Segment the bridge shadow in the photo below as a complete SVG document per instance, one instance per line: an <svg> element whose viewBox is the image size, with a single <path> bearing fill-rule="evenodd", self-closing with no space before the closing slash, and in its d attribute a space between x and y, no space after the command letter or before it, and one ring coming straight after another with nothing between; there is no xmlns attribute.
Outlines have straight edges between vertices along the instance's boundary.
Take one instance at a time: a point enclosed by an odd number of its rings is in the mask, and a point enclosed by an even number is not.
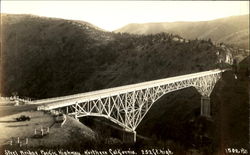
<svg viewBox="0 0 250 155"><path fill-rule="evenodd" d="M18 121L13 120L11 121L0 121L0 123L13 123Z"/></svg>
<svg viewBox="0 0 250 155"><path fill-rule="evenodd" d="M115 140L117 144L122 143L122 141L124 130L123 128L111 121L105 118L92 116L84 116L86 117L81 117L80 116L79 121L93 130L99 135L98 137L100 141L109 141L111 138L114 142Z"/></svg>
<svg viewBox="0 0 250 155"><path fill-rule="evenodd" d="M241 80L248 80L250 77L250 70L249 72L250 68L250 56L248 56L242 60L239 64L237 70L239 71L237 72L240 79Z"/></svg>
<svg viewBox="0 0 250 155"><path fill-rule="evenodd" d="M16 127L20 127L29 126L28 124L24 124L22 125L9 125L5 127L9 127L14 128Z"/></svg>
<svg viewBox="0 0 250 155"><path fill-rule="evenodd" d="M224 146L233 146L248 147L247 145L249 140L248 137L248 130L244 130L250 125L248 123L249 113L249 63L249 56L239 62L236 73L235 70L229 70L222 74L222 80L218 81L211 96L212 108L214 124L214 129L215 133L214 136L216 140L214 143L222 150Z"/></svg>

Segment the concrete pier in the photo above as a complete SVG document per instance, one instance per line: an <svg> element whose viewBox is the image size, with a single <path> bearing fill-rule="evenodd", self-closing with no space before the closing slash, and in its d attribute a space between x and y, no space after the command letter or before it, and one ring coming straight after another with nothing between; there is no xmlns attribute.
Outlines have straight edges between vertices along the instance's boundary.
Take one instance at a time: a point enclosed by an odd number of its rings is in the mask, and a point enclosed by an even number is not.
<svg viewBox="0 0 250 155"><path fill-rule="evenodd" d="M131 132L127 131L123 131L122 141L125 143L135 143L136 141L136 131Z"/></svg>
<svg viewBox="0 0 250 155"><path fill-rule="evenodd" d="M211 117L210 104L210 97L204 96L202 96L201 99L201 116L210 117Z"/></svg>

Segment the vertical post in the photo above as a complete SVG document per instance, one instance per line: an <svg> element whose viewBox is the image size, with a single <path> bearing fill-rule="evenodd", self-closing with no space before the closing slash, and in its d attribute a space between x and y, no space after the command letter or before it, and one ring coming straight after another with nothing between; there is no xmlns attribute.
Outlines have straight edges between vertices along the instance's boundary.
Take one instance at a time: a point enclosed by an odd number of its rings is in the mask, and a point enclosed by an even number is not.
<svg viewBox="0 0 250 155"><path fill-rule="evenodd" d="M136 131L134 129L133 134L133 141L135 144L136 140Z"/></svg>
<svg viewBox="0 0 250 155"><path fill-rule="evenodd" d="M210 107L210 97L204 96L202 96L201 99L201 116L210 117L211 116Z"/></svg>
<svg viewBox="0 0 250 155"><path fill-rule="evenodd" d="M43 128L41 128L41 134L43 137Z"/></svg>
<svg viewBox="0 0 250 155"><path fill-rule="evenodd" d="M78 122L79 120L77 116L77 114L75 114L75 118Z"/></svg>
<svg viewBox="0 0 250 155"><path fill-rule="evenodd" d="M66 108L66 114L70 113L69 112L68 109L68 105Z"/></svg>
<svg viewBox="0 0 250 155"><path fill-rule="evenodd" d="M133 125L132 123L133 127L135 124L135 100L136 102L135 97L135 91L133 91L132 98L133 105L132 114L133 112L132 117L132 121Z"/></svg>
<svg viewBox="0 0 250 155"><path fill-rule="evenodd" d="M16 99L15 102L15 106L19 106L19 100Z"/></svg>
<svg viewBox="0 0 250 155"><path fill-rule="evenodd" d="M128 94L126 91L125 96L125 124L127 127L128 123L128 117L127 119L128 115L128 105L127 101L128 103L127 98L127 94Z"/></svg>
<svg viewBox="0 0 250 155"><path fill-rule="evenodd" d="M19 136L17 139L17 143L21 142L20 141Z"/></svg>
<svg viewBox="0 0 250 155"><path fill-rule="evenodd" d="M78 115L78 107L77 109L78 103L76 101L75 108L75 119L78 120L77 113Z"/></svg>

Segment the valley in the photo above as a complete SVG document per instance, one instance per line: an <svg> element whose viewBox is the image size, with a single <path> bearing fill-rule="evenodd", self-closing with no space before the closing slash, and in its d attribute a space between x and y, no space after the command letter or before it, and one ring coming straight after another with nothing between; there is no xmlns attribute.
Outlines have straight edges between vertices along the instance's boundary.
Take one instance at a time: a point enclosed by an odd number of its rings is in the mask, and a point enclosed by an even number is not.
<svg viewBox="0 0 250 155"><path fill-rule="evenodd" d="M249 80L249 51L245 50L239 52L238 48L247 47L244 40L244 46L236 46L225 43L215 44L212 40L221 41L217 38L208 39L209 35L202 39L197 36L193 38L174 32L168 33L164 32L160 33L156 32L147 34L141 33L130 34L125 32L108 32L94 26L90 23L60 19L40 17L32 15L18 15L2 14L1 53L1 96L10 96L15 94L21 97L28 97L34 100L75 94L131 84L164 78L211 70L228 68L232 69L222 74L222 79L218 81L211 95L211 119L200 116L200 94L192 87L164 95L154 104L138 127L138 141L134 144L124 144L121 137L120 130L116 129L110 121L95 118L81 119L79 123L71 117L67 116L69 121L63 127L59 125L51 128L51 134L44 138L32 141L32 148L68 148L83 151L83 148L95 148L104 149L109 147L139 150L145 148L168 148L177 154L196 152L198 154L222 154L227 147L248 148L248 144ZM48 124L53 124L54 120L52 115L36 110L37 105L27 105L13 106L0 105L0 125L1 129L8 132L0 138L4 142L25 132L26 137L32 137L34 125L39 126L39 120L44 115ZM32 116L30 122L13 122L8 124L3 121L10 121L23 114ZM237 30L225 36L225 40L235 33L242 34ZM10 127L11 123L15 126L24 125L19 128ZM94 134L99 136L89 136L89 133ZM3 147L10 148L7 144ZM231 68L237 66L235 70Z"/></svg>

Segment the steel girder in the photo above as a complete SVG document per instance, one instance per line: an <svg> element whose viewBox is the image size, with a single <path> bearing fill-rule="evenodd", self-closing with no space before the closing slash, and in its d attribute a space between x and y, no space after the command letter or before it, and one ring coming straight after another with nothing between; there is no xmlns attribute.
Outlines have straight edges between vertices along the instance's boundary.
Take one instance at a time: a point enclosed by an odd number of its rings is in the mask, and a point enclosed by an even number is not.
<svg viewBox="0 0 250 155"><path fill-rule="evenodd" d="M195 87L199 93L203 96L209 97L216 83L220 78L222 73L214 73L216 74L207 75L178 81L151 87L144 89L131 91L106 97L101 96L97 99L91 100L84 102L77 102L71 105L59 108L57 109L63 111L69 115L71 115L77 118L87 116L91 116L104 117L119 125L128 131L135 132L135 130L153 104L155 102L161 97L167 93L175 91L189 87Z"/></svg>

